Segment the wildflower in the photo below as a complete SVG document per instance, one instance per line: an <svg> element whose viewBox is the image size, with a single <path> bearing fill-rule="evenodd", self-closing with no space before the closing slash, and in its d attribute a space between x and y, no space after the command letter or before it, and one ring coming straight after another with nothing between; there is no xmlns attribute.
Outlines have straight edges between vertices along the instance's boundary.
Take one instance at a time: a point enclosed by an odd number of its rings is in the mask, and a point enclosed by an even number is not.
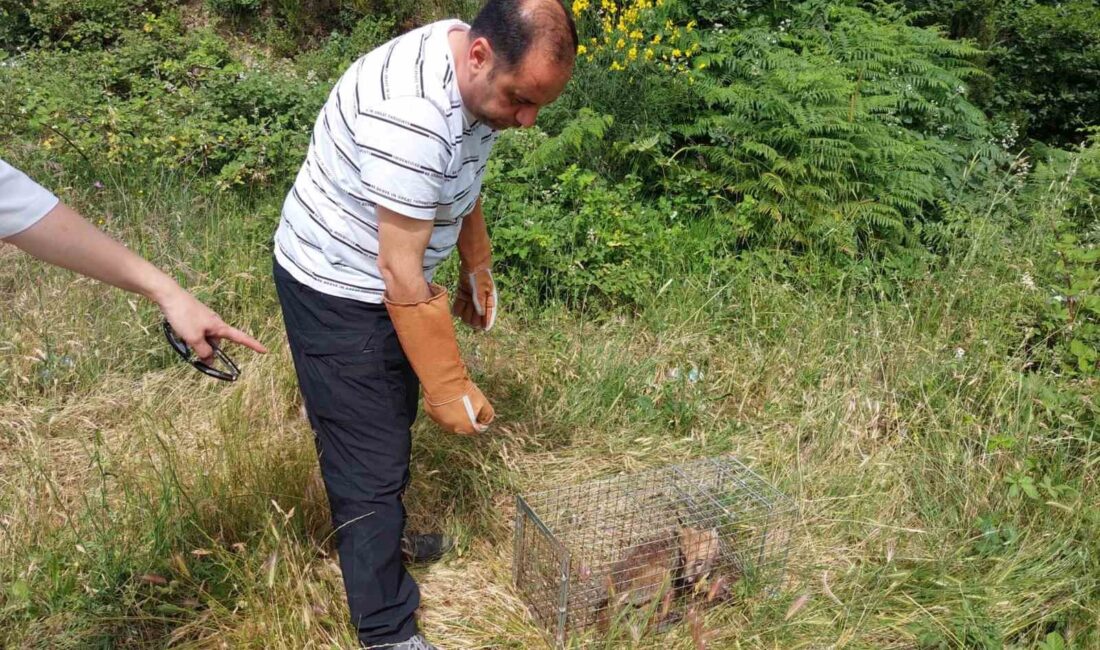
<svg viewBox="0 0 1100 650"><path fill-rule="evenodd" d="M650 48L646 48L644 52L644 57L646 61L652 61L655 56L654 50Z"/></svg>
<svg viewBox="0 0 1100 650"><path fill-rule="evenodd" d="M580 44L577 48L577 55L583 55L587 53L588 49L584 44Z"/></svg>
<svg viewBox="0 0 1100 650"><path fill-rule="evenodd" d="M1032 290L1036 289L1036 285L1030 273L1025 272L1021 279L1021 283L1028 289Z"/></svg>
<svg viewBox="0 0 1100 650"><path fill-rule="evenodd" d="M574 16L580 16L583 12L589 8L589 0L574 0L572 5L572 9Z"/></svg>
<svg viewBox="0 0 1100 650"><path fill-rule="evenodd" d="M612 71L620 71L626 69L621 65L620 65L618 61L613 61L610 67L608 68Z"/></svg>
<svg viewBox="0 0 1100 650"><path fill-rule="evenodd" d="M631 47L627 54L628 60L632 61L637 60L638 52L636 47Z"/></svg>
<svg viewBox="0 0 1100 650"><path fill-rule="evenodd" d="M625 46L625 40L621 38L616 42L616 48L619 49L623 49Z"/></svg>
<svg viewBox="0 0 1100 650"><path fill-rule="evenodd" d="M671 54L674 58L678 58L682 56L683 52L680 49L676 48L677 49L673 49Z"/></svg>
<svg viewBox="0 0 1100 650"><path fill-rule="evenodd" d="M695 20L691 20L686 26L686 31L688 32L692 32L697 24Z"/></svg>
<svg viewBox="0 0 1100 650"><path fill-rule="evenodd" d="M652 42L654 44L660 44L662 40L662 34L658 33L653 37Z"/></svg>
<svg viewBox="0 0 1100 650"><path fill-rule="evenodd" d="M633 40L641 40L644 35L640 30L633 30L628 36Z"/></svg>

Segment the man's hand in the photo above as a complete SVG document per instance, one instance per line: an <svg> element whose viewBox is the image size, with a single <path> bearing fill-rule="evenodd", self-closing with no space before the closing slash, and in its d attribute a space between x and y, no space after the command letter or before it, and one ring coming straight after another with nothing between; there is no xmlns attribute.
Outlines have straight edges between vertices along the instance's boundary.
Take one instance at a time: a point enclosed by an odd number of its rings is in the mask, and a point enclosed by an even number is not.
<svg viewBox="0 0 1100 650"><path fill-rule="evenodd" d="M452 309L452 313L472 328L487 331L491 329L495 322L497 311L497 292L492 274L490 269L486 268L481 270L472 272L461 271L458 288Z"/></svg>
<svg viewBox="0 0 1100 650"><path fill-rule="evenodd" d="M266 353L267 349L257 340L245 333L228 325L213 311L186 291L178 287L164 298L160 299L159 306L175 332L195 353L203 362L212 363L214 353L208 341L218 344L221 339L228 339L260 353Z"/></svg>
<svg viewBox="0 0 1100 650"><path fill-rule="evenodd" d="M462 395L440 403L434 403L430 395L425 394L425 412L445 430L464 435L471 435L485 432L495 416L495 411L480 389L470 380Z"/></svg>
<svg viewBox="0 0 1100 650"><path fill-rule="evenodd" d="M491 246L479 198L472 211L464 218L458 240L458 248L461 260L459 285L451 312L472 328L488 331L494 326L498 310L498 295L491 269Z"/></svg>

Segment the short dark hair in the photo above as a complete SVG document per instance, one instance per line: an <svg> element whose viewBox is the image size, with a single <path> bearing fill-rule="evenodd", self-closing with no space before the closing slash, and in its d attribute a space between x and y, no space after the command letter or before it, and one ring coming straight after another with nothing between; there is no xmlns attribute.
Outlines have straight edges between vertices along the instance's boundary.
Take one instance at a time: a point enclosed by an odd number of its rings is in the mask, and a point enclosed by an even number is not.
<svg viewBox="0 0 1100 650"><path fill-rule="evenodd" d="M579 41L575 23L569 10L560 0L487 0L471 25L470 36L474 38L482 37L486 38L495 55L501 59L506 69L513 69L519 64L537 41L545 44L548 52L557 63L573 62Z"/></svg>

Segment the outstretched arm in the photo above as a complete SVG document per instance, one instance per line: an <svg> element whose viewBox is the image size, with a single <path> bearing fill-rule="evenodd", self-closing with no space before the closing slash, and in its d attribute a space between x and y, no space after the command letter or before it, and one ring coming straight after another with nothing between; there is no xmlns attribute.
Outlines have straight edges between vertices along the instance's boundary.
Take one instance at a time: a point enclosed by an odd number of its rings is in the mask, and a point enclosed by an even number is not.
<svg viewBox="0 0 1100 650"><path fill-rule="evenodd" d="M3 239L33 256L47 262L146 297L158 305L177 334L206 362L212 359L213 351L206 340L228 339L262 353L268 352L263 345L247 334L224 323L221 318L156 267L96 228L63 202L58 204L41 219L24 231Z"/></svg>

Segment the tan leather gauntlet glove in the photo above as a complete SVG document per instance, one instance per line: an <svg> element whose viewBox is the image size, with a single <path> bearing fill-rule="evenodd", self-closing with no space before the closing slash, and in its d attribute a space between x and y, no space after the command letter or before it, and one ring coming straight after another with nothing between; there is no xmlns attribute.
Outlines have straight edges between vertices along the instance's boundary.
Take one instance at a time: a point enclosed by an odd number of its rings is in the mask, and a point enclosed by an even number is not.
<svg viewBox="0 0 1100 650"><path fill-rule="evenodd" d="M483 394L469 378L458 348L451 316L448 310L448 294L444 288L434 283L429 285L432 295L427 301L415 303L395 303L386 296L385 303L404 351L423 386L425 409L428 415L442 427L451 432L469 435L485 431L495 416L494 410Z"/></svg>
<svg viewBox="0 0 1100 650"><path fill-rule="evenodd" d="M497 291L491 269L491 246L479 200L474 210L464 218L458 239L457 246L461 260L458 289L451 312L469 326L488 332L493 327L498 312L498 300Z"/></svg>

